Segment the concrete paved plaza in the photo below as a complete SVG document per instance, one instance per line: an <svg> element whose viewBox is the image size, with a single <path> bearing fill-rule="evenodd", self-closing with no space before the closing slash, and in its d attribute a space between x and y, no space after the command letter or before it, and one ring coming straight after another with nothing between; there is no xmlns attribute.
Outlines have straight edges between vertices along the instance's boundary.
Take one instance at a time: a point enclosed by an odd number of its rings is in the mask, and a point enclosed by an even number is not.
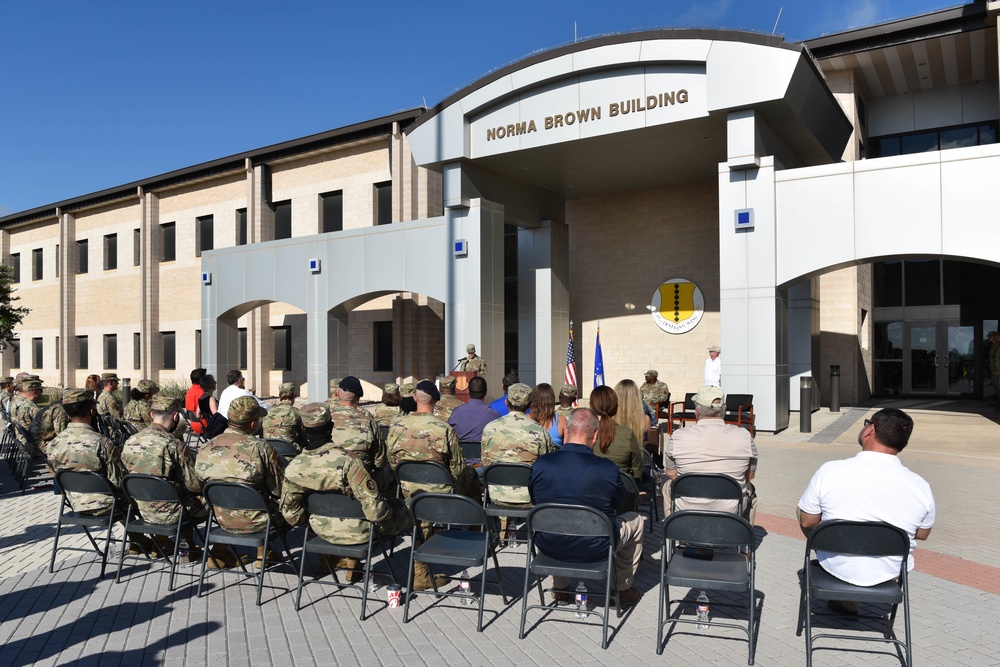
<svg viewBox="0 0 1000 667"><path fill-rule="evenodd" d="M281 665L342 664L445 665L608 664L745 665L746 636L734 630L711 630L703 634L691 626L679 626L660 659L655 652L659 559L659 531L648 532L637 584L645 597L621 619L613 619L614 634L608 651L600 648L600 628L547 620L539 624L540 612L530 613L528 637L517 639L524 555L502 550L499 560L507 589L518 599L505 607L492 592L486 599L488 627L476 634L474 610L446 601L431 608L432 597L420 596L411 605L412 621L404 626L401 611L384 608L385 589L379 589L370 619L359 622L360 601L336 595L330 587L306 587L301 613L294 610L294 576L277 571L269 579L261 608L254 605L255 588L231 575L211 580L207 596L197 599L191 577L196 568L182 568L177 591L169 592L161 564L126 566L123 584L113 584L113 569L101 580L93 555L60 551L55 574L47 573L58 500L49 491L19 495L5 467L0 468L0 665L128 664L159 665ZM917 567L910 578L915 663L935 665L1000 665L1000 520L995 509L1000 506L1000 425L993 407L982 402L897 402L915 417L916 431L902 462L931 482L939 512L932 535L916 552ZM804 665L804 641L795 635L798 587L795 573L802 565L804 541L793 518L795 503L815 469L824 461L853 456L860 423L873 409L853 408L834 415L825 410L814 414L812 434L799 434L797 418L785 433L759 436L757 589L760 614L756 665ZM816 665L897 665L901 662L889 645L840 642L833 645L853 651L818 651ZM408 540L396 551L400 572L408 552ZM82 537L75 533L65 544L83 545ZM713 606L713 615L732 614Z"/></svg>

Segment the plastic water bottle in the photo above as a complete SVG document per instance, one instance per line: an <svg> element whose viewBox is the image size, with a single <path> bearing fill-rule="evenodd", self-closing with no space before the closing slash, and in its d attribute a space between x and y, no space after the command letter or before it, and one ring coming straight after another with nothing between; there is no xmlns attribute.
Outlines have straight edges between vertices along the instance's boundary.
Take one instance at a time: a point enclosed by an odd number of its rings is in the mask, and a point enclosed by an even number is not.
<svg viewBox="0 0 1000 667"><path fill-rule="evenodd" d="M709 611L710 613L709 599L705 591L703 589L695 602L697 602L696 611L697 627L701 630L706 630L709 626Z"/></svg>
<svg viewBox="0 0 1000 667"><path fill-rule="evenodd" d="M584 583L581 580L575 590L575 600L576 610L575 617L578 619L585 619L587 616L587 589Z"/></svg>
<svg viewBox="0 0 1000 667"><path fill-rule="evenodd" d="M476 597L472 592L471 587L471 583L469 579L467 570L463 570L460 575L460 586L461 604L464 606L469 606L474 605L476 601Z"/></svg>
<svg viewBox="0 0 1000 667"><path fill-rule="evenodd" d="M378 591L379 587L378 579L369 572L368 594L371 595L375 594ZM366 568L368 565L366 562Z"/></svg>

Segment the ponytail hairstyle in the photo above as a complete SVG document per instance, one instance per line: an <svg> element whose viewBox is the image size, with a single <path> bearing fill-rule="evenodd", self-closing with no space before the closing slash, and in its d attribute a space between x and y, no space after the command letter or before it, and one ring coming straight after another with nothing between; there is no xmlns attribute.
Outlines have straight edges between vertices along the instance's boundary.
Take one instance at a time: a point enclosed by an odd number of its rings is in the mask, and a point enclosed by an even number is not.
<svg viewBox="0 0 1000 667"><path fill-rule="evenodd" d="M590 396L589 403L591 410L599 417L598 442L601 453L607 453L614 436L616 428L615 416L618 410L618 397L613 389L605 385L601 385L593 390Z"/></svg>

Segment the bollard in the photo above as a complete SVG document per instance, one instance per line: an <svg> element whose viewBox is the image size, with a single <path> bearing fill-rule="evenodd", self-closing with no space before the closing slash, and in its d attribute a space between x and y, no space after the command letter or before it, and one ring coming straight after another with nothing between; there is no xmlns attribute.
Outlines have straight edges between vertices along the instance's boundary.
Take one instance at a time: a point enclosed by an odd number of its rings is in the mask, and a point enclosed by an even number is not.
<svg viewBox="0 0 1000 667"><path fill-rule="evenodd" d="M811 417L813 378L810 376L804 376L800 378L800 433L811 433Z"/></svg>
<svg viewBox="0 0 1000 667"><path fill-rule="evenodd" d="M840 412L840 365L830 365L830 412Z"/></svg>
<svg viewBox="0 0 1000 667"><path fill-rule="evenodd" d="M122 409L124 410L130 400L130 378L121 378L120 388Z"/></svg>

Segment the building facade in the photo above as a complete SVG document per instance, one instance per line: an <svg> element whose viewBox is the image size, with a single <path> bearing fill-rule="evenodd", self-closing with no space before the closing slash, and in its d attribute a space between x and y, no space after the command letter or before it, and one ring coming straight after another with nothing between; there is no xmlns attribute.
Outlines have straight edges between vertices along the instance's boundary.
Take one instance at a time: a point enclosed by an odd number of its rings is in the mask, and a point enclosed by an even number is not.
<svg viewBox="0 0 1000 667"><path fill-rule="evenodd" d="M1000 316L1000 230L995 222L1000 166L996 7L979 3L791 45L771 36L732 31L666 30L603 37L542 52L491 74L438 104L243 154L0 219L0 252L18 271L18 294L32 311L22 324L18 349L4 352L3 371L35 370L49 383L76 385L91 371L182 381L192 367L203 365L218 376L242 367L260 394L273 394L281 381L301 382L311 400L325 398L327 379L349 373L372 383L445 374L474 342L489 364L488 380L496 386L505 369L516 369L525 381L561 383L571 320L583 393L588 395L599 326L607 384L657 368L678 401L700 387L707 346L721 344L725 391L754 394L759 429L781 430L798 406L798 380L811 374L819 388L814 403L828 400L830 366L840 367L842 402L858 403L874 395L986 396L995 391L985 369L985 336Z"/></svg>

